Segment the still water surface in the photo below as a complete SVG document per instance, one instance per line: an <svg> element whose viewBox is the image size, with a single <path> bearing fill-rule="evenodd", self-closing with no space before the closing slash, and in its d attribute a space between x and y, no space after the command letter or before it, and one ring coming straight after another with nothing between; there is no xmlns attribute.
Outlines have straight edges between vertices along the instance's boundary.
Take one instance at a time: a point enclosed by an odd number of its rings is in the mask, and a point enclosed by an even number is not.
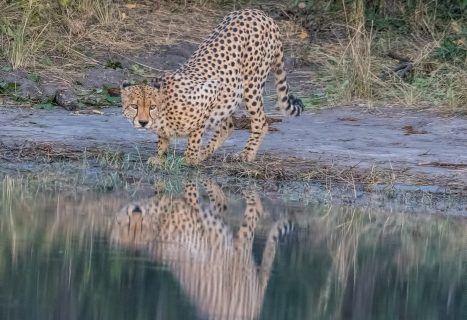
<svg viewBox="0 0 467 320"><path fill-rule="evenodd" d="M173 191L155 194L153 190L141 190L134 194L123 192L100 194L67 194L34 192L13 184L3 185L0 209L0 319L330 319L467 319L467 223L466 219L377 212L367 209L286 203L278 199L267 199L252 191L244 190L242 194L224 192L212 181L201 181Z"/></svg>

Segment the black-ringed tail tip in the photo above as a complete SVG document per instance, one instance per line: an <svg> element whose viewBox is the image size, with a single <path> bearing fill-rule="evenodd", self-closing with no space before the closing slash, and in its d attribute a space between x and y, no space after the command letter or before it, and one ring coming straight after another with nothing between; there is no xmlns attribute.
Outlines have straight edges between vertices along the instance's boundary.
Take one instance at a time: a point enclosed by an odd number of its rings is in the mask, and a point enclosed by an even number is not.
<svg viewBox="0 0 467 320"><path fill-rule="evenodd" d="M283 240L294 231L295 227L293 221L289 219L285 219L283 220L277 221L271 230L270 234L269 235L269 239L277 242Z"/></svg>
<svg viewBox="0 0 467 320"><path fill-rule="evenodd" d="M304 110L304 105L301 99L295 97L291 94L289 94L288 97L288 104L286 108L286 112L287 111L289 115L294 116L299 116Z"/></svg>

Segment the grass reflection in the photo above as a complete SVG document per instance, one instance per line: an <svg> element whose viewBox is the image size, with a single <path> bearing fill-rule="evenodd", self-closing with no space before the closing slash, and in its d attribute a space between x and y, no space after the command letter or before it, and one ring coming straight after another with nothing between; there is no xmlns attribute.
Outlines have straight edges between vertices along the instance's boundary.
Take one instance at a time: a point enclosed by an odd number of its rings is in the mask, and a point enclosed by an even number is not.
<svg viewBox="0 0 467 320"><path fill-rule="evenodd" d="M276 270L277 279L271 279L271 283L263 310L263 319L461 319L467 309L466 257L467 249L467 225L463 219L440 217L374 213L353 208L336 208L311 218L306 228L286 253L279 257Z"/></svg>

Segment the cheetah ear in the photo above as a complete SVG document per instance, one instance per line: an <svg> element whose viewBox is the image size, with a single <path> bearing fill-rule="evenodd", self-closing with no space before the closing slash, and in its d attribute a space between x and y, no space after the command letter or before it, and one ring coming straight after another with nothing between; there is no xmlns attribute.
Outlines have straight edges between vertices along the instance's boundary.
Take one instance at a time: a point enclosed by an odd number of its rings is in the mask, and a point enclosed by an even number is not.
<svg viewBox="0 0 467 320"><path fill-rule="evenodd" d="M151 84L153 85L152 86L157 89L160 89L161 85L159 82L155 82Z"/></svg>
<svg viewBox="0 0 467 320"><path fill-rule="evenodd" d="M124 80L121 85L121 89L124 89L130 86L131 86L131 85L130 81L126 80Z"/></svg>
<svg viewBox="0 0 467 320"><path fill-rule="evenodd" d="M160 78L155 78L151 80L151 86L159 90L160 90L162 82L162 79Z"/></svg>

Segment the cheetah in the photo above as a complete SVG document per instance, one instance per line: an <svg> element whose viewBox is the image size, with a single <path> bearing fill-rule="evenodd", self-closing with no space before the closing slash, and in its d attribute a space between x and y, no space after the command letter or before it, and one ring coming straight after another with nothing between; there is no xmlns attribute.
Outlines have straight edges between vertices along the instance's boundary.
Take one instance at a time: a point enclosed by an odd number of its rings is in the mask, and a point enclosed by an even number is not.
<svg viewBox="0 0 467 320"><path fill-rule="evenodd" d="M237 155L241 161L255 161L259 146L268 129L263 103L263 91L266 80L271 69L275 69L275 80L279 109L292 116L299 116L304 108L302 101L289 93L284 66L284 55L279 29L273 19L260 10L245 9L228 14L195 52L188 61L175 71L167 73L148 84L131 85L127 82L122 83L121 92L123 113L136 128L144 127L156 132L159 138L157 156L149 158L149 163L159 163L166 156L170 137L188 137L188 144L184 154L187 164L196 164L210 157L232 133L234 128L232 116L244 100L251 124L250 135L244 150ZM213 129L213 135L208 144L202 147L202 137L207 129Z"/></svg>
<svg viewBox="0 0 467 320"><path fill-rule="evenodd" d="M127 205L119 213L112 227L110 240L113 245L126 247L139 250L154 260L164 265L174 275L183 291L192 302L203 319L255 319L259 317L276 252L278 239L288 236L294 227L291 219L285 218L274 222L268 233L260 265L255 262L252 251L254 233L259 220L264 216L264 211L258 195L253 192L245 194L246 205L243 222L235 235L224 221L223 216L227 209L226 198L219 186L211 181L203 181L204 187L208 195L207 203L201 201L200 191L196 183L191 182L186 184L184 191L181 195L173 196L167 195L157 196Z"/></svg>

